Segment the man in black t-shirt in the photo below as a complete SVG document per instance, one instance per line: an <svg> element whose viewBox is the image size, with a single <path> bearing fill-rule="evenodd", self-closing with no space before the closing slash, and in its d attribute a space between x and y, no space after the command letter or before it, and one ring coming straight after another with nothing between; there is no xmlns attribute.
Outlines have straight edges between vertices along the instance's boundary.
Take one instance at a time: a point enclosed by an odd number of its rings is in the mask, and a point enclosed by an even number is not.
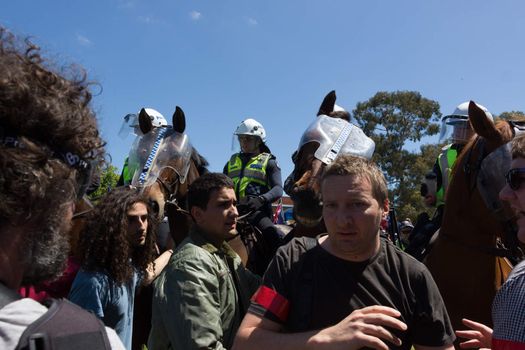
<svg viewBox="0 0 525 350"><path fill-rule="evenodd" d="M328 233L315 239L297 238L279 250L265 273L263 284L253 297L251 305L238 331L234 349L357 349L365 347L380 349L410 349L412 344L416 350L427 349L453 349L454 334L440 294L428 270L420 263L385 240L380 239L379 230L381 220L388 212L387 186L384 176L374 164L365 159L341 154L324 173L321 183L321 191L323 203L323 217Z"/></svg>

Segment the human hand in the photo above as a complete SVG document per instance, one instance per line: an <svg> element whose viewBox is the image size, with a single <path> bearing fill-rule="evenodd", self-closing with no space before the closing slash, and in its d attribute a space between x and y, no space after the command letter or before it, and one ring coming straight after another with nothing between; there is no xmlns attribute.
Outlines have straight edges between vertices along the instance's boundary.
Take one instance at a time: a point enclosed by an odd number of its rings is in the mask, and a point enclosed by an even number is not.
<svg viewBox="0 0 525 350"><path fill-rule="evenodd" d="M461 338L470 339L460 343L460 347L464 349L477 348L488 350L491 350L492 336L493 330L489 327L483 324L466 319L462 319L462 323L466 326L472 330L461 330L455 331L456 335Z"/></svg>
<svg viewBox="0 0 525 350"><path fill-rule="evenodd" d="M316 335L317 341L316 348L343 349L345 350L358 349L365 347L381 350L388 350L389 348L384 341L387 341L397 346L401 345L401 340L391 332L388 328L404 331L407 329L407 325L398 319L401 315L399 311L389 307L376 305L367 307L353 311L351 314L334 326L322 330Z"/></svg>
<svg viewBox="0 0 525 350"><path fill-rule="evenodd" d="M242 211L247 212L245 213L257 211L264 205L265 201L263 197L257 196L250 196L243 199L238 206L238 210L240 206L241 207Z"/></svg>

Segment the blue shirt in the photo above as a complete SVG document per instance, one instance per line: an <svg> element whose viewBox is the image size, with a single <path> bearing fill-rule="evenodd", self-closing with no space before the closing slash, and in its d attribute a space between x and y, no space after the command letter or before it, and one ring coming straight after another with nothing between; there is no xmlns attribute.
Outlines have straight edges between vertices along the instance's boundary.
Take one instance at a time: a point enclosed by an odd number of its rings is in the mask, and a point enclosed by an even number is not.
<svg viewBox="0 0 525 350"><path fill-rule="evenodd" d="M139 282L138 273L135 272L130 280L122 284L115 283L112 278L103 272L97 271L88 271L80 269L73 283L68 297L71 301L85 309L92 312L103 321L106 326L114 329L122 341L126 349L131 349L132 337L133 305L135 290Z"/></svg>

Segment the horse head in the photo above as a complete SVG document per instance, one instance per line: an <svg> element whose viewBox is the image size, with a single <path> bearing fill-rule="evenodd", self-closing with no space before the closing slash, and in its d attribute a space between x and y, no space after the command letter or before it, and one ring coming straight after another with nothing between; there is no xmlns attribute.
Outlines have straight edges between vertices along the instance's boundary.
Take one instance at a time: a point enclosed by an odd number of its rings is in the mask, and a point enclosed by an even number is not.
<svg viewBox="0 0 525 350"><path fill-rule="evenodd" d="M361 129L354 125L349 123L350 117L349 113L335 104L336 98L335 91L331 91L325 97L318 111L316 120L309 126L303 134L296 152L291 156L295 165L294 169L285 182L285 191L292 199L294 203L294 216L297 222L307 227L313 227L319 224L322 218L322 211L320 193L320 180L326 165L331 163L339 153L351 153L355 155L371 158L374 150L374 142L363 133Z"/></svg>
<svg viewBox="0 0 525 350"><path fill-rule="evenodd" d="M153 127L150 119L143 109L139 114L139 125L144 135L137 138L130 152L129 163L130 170L134 172L133 185L142 187L152 206L157 211L159 220L167 215L170 220L170 229L173 236L177 236L174 227L172 217L175 216L186 219L186 215L182 214L189 185L203 173L207 171L208 162L197 151L191 144L188 136L185 132L186 123L184 111L177 106L172 118L173 127ZM179 225L176 231L185 232L188 226L183 224L184 230ZM178 244L179 239L174 239Z"/></svg>
<svg viewBox="0 0 525 350"><path fill-rule="evenodd" d="M510 270L504 257L509 257L511 251L501 246L500 241L504 242L512 231L515 223L507 205L499 200L498 194L504 185L504 175L509 168L511 159L509 143L520 130L516 124L506 121L493 122L492 118L472 101L469 105L469 120L476 134L465 146L453 167L450 183L446 193L444 214L439 235L425 262L431 272L441 292L455 329L461 326L461 318L465 317L487 324L491 324L490 310L494 295ZM472 290L480 291L473 295Z"/></svg>

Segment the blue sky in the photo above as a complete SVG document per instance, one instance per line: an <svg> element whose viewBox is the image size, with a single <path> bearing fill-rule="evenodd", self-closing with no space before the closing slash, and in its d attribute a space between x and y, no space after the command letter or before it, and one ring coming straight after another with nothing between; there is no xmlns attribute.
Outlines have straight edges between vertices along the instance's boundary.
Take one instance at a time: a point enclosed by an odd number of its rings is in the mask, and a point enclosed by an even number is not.
<svg viewBox="0 0 525 350"><path fill-rule="evenodd" d="M291 156L304 130L312 120L325 94L335 88L339 105L351 111L357 102L367 100L378 91L413 90L440 103L442 114L450 113L457 104L472 98L496 114L512 110L525 110L525 2L518 0L483 1L479 0L405 0L401 1L301 0L188 0L154 1L132 0L83 1L75 0L39 1L3 1L0 7L0 23L19 35L30 35L58 62L77 62L87 69L90 78L99 82L103 88L94 99L93 105L98 114L100 127L115 165L120 168L132 142L131 138L123 140L117 136L123 116L145 107L154 107L170 119L177 104L186 112L188 134L194 146L209 160L211 171L220 171L231 155L232 133L243 118L252 117L264 124L268 134L268 144L281 165L284 179L292 169Z"/></svg>

